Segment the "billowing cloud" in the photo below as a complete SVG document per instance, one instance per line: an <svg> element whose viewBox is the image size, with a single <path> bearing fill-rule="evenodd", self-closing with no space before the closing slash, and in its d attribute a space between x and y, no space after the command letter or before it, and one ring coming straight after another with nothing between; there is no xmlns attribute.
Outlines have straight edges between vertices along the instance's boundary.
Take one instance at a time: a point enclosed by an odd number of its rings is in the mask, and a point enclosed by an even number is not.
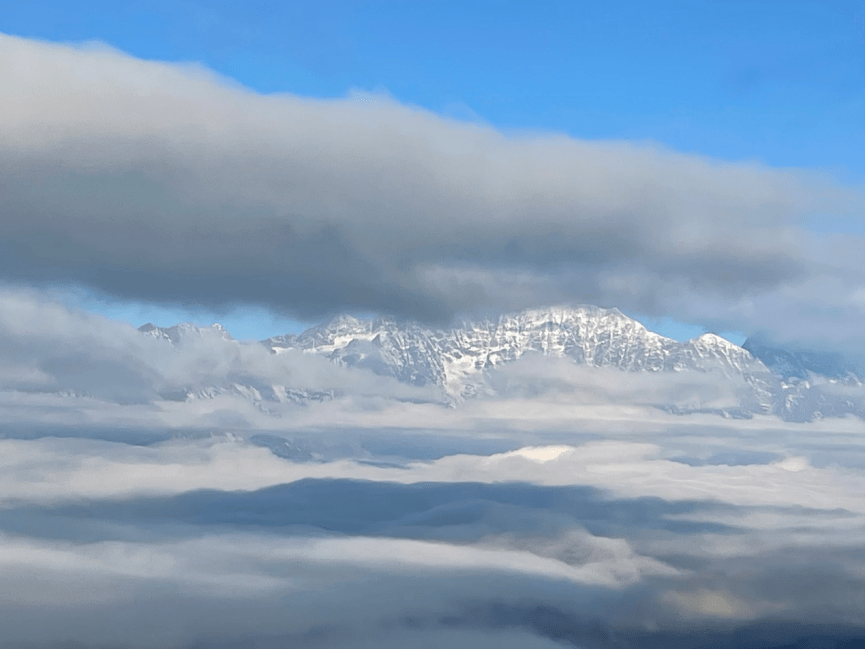
<svg viewBox="0 0 865 649"><path fill-rule="evenodd" d="M765 324L759 307L767 295L780 295L829 272L796 223L815 213L845 214L862 208L863 197L814 174L718 162L647 145L581 141L563 135L505 134L488 127L454 121L392 101L312 100L284 94L258 95L198 66L142 61L100 45L66 46L0 37L0 77L7 99L0 108L0 162L2 166L0 275L21 282L76 282L125 298L210 305L255 303L305 318L358 309L443 321L457 314L572 301L598 303L688 319L723 321L742 327ZM862 270L854 258L842 270L851 292L862 286Z"/></svg>
<svg viewBox="0 0 865 649"><path fill-rule="evenodd" d="M358 369L340 367L323 358L298 353L275 355L258 343L242 343L215 335L189 336L176 347L141 333L132 326L62 306L34 293L0 291L0 347L5 363L0 372L0 389L25 393L25 400L39 394L70 395L88 398L93 407L129 406L186 400L188 394L205 391L207 396L236 392L242 397L235 406L239 416L255 401L258 388L271 391L272 408L279 408L280 400L290 402L291 389L314 395L332 394L373 395L378 399L441 400L441 395L435 390L401 384L395 380ZM32 417L38 409L34 401L28 416ZM134 416L144 423L140 412Z"/></svg>
<svg viewBox="0 0 865 649"><path fill-rule="evenodd" d="M729 377L721 371L674 373L625 372L617 369L579 365L568 359L547 357L529 354L512 363L508 363L487 374L497 397L537 399L574 405L612 405L673 406L712 409L734 408L746 401L752 392L743 376Z"/></svg>

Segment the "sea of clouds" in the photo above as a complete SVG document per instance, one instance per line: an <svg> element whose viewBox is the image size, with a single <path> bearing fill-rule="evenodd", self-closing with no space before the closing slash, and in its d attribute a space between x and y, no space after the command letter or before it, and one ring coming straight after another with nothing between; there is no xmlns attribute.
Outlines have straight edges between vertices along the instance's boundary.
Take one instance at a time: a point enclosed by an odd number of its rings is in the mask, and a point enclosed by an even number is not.
<svg viewBox="0 0 865 649"><path fill-rule="evenodd" d="M226 344L206 337L175 347L116 322L63 307L37 292L5 291L0 300L0 343L5 363L0 400L0 647L148 649L330 647L694 647L736 642L736 646L856 646L865 636L865 424L853 418L793 424L766 415L747 420L670 415L655 406L682 393L691 379L578 368L555 361L546 371L535 360L507 369L503 394L450 407L423 391L313 357L269 354L260 344ZM192 382L224 381L243 371L245 380L281 380L301 388L341 385L335 398L264 411L238 393L188 400L164 399L162 391ZM723 391L693 382L685 397L728 399Z"/></svg>

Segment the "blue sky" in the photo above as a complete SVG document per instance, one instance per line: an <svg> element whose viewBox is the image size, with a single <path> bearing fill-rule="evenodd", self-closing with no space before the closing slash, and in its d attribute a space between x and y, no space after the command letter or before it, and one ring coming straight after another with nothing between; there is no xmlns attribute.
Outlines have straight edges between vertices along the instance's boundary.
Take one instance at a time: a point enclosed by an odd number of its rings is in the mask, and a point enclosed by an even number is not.
<svg viewBox="0 0 865 649"><path fill-rule="evenodd" d="M865 12L864 2L493 2L325 1L312 3L280 2L66 2L34 0L4 7L0 32L59 42L98 40L142 59L199 62L260 93L285 92L307 97L343 97L352 92L386 93L401 103L417 105L447 116L485 123L506 131L554 131L580 138L657 142L672 149L727 160L820 170L842 181L861 186L865 180ZM183 319L207 320L217 316L239 338L269 336L302 326L255 309L219 315L183 306L173 309L76 295L67 299L114 317L167 324ZM647 323L676 338L699 334L702 327L655 319ZM862 230L847 223L815 219L808 226L816 230Z"/></svg>

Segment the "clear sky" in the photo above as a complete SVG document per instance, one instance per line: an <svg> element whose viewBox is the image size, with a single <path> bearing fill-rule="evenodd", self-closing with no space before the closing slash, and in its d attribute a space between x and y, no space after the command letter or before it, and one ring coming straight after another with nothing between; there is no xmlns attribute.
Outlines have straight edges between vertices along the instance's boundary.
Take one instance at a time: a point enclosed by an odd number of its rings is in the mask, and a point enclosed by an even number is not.
<svg viewBox="0 0 865 649"><path fill-rule="evenodd" d="M402 104L417 105L446 116L485 123L501 130L562 132L577 138L657 142L674 150L729 161L746 161L823 171L844 182L861 186L865 177L865 4L861 0L805 2L646 2L640 1L580 2L434 1L203 2L149 0L145 2L33 0L3 4L0 32L56 42L101 41L141 59L199 62L259 93L289 93L305 97L338 98L354 92L385 93ZM135 302L102 301L83 295L69 299L114 317L168 324L177 319L219 317L238 338L269 336L302 326L258 311L218 314L181 307L172 310ZM648 323L679 339L700 333L701 327L656 319ZM810 225L816 232L851 227L817 219Z"/></svg>

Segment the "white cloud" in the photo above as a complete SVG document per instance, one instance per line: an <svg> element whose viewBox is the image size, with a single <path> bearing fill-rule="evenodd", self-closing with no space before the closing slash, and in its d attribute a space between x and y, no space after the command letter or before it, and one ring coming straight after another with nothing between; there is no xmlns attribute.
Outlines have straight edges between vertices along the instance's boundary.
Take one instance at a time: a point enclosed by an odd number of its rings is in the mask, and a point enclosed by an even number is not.
<svg viewBox="0 0 865 649"><path fill-rule="evenodd" d="M172 407L165 399L182 398L189 392L211 389L241 392L270 391L271 409L280 410L279 395L273 392L273 385L309 392L345 393L361 397L408 399L419 401L438 401L443 398L434 387L425 388L405 385L393 379L359 369L339 367L323 358L299 353L272 355L263 345L222 340L219 336L190 337L177 347L141 334L131 326L84 312L72 310L47 300L43 294L0 290L0 349L6 361L0 373L0 388L25 393L71 393L91 398L88 403L70 404L70 408L116 410L115 404L134 405L161 404L163 413ZM262 413L239 400L229 400L229 408L237 410L240 417L259 419ZM159 421L160 408L154 406L149 413L129 411L141 424L147 417ZM38 408L32 397L21 396L32 401L29 416L35 418Z"/></svg>

